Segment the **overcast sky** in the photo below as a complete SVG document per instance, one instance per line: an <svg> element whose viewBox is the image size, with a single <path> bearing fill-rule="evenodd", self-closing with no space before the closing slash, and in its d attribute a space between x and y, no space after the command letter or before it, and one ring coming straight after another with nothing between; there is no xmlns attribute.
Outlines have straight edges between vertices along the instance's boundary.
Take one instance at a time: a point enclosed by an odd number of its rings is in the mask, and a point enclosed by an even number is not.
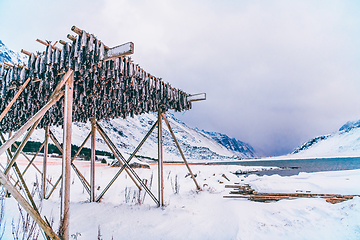
<svg viewBox="0 0 360 240"><path fill-rule="evenodd" d="M34 40L65 40L73 24L94 34L110 47L131 41L135 43L135 52L132 57L144 70L189 93L207 92L207 101L193 103L193 110L175 115L191 127L220 132L248 143L266 155L276 155L289 153L302 143L316 136L333 132L348 120L360 120L360 1L305 0L245 1L184 0L172 1L166 0L144 1L140 0L66 1L32 1L0 0L0 38L11 50L18 51L24 49L33 52L45 49Z"/></svg>

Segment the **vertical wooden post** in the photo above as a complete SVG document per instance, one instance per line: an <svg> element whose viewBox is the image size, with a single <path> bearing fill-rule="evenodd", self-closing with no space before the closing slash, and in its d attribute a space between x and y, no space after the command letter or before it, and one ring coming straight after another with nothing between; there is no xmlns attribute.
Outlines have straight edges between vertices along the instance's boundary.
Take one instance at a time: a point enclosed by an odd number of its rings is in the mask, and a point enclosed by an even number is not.
<svg viewBox="0 0 360 240"><path fill-rule="evenodd" d="M11 159L10 158L8 154L7 156L7 165L9 165ZM10 197L10 193L7 189L6 192L5 196L7 197ZM8 135L8 139L10 139L12 134L12 131L9 131ZM0 122L2 119L3 118L0 118ZM11 152L11 147L10 150Z"/></svg>
<svg viewBox="0 0 360 240"><path fill-rule="evenodd" d="M12 135L12 131L10 130L8 134L8 139L10 139ZM9 164L9 163L11 159L10 160L9 156L7 156L7 164ZM11 152L11 147L10 150Z"/></svg>
<svg viewBox="0 0 360 240"><path fill-rule="evenodd" d="M158 187L159 195L158 200L159 198L159 204L161 207L164 206L163 195L163 171L163 148L162 143L163 145L162 134L162 119L161 110L159 107L158 114Z"/></svg>
<svg viewBox="0 0 360 240"><path fill-rule="evenodd" d="M62 170L62 183L61 194L60 225L59 229L60 235L63 240L69 240L69 234L70 196L70 187L71 153L71 145L72 123L72 115L73 93L73 72L65 84L64 105L64 112L63 135L63 147Z"/></svg>
<svg viewBox="0 0 360 240"><path fill-rule="evenodd" d="M46 126L45 129L45 133L44 150L43 166L42 177L42 188L41 195L42 199L45 199L46 195L46 183L47 167L48 149L49 130L49 126Z"/></svg>
<svg viewBox="0 0 360 240"><path fill-rule="evenodd" d="M95 135L96 131L95 127L95 123L96 121L94 116L91 121L91 160L90 179L90 202L94 202L95 200Z"/></svg>

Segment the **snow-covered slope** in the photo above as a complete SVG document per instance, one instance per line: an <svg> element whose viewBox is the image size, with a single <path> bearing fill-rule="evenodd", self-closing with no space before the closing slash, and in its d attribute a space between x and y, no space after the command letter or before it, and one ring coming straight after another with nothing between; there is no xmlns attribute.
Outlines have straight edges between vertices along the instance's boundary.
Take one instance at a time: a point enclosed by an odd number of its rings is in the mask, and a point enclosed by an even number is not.
<svg viewBox="0 0 360 240"><path fill-rule="evenodd" d="M205 134L198 131L187 126L182 122L174 118L171 113L167 113L167 117L181 147L186 157L190 160L228 160L240 157L245 158L251 157L255 154L252 152L244 152L244 154L230 150ZM134 150L151 127L157 121L157 116L153 114L144 114L133 117L135 118L105 120L101 121L100 124L121 152L130 153ZM169 132L166 127L165 123L163 123L163 131L164 161L180 161L181 157ZM157 128L156 128L137 155L157 159ZM74 123L73 128L72 143L79 146L89 133L91 127L90 123ZM100 150L110 151L105 142L101 139L99 133L96 136L96 148ZM44 137L44 130L36 130L31 139L33 141L43 141ZM58 139L62 142L62 129L59 127L50 127ZM90 148L90 141L85 146ZM250 145L245 145L250 149L253 149Z"/></svg>
<svg viewBox="0 0 360 240"><path fill-rule="evenodd" d="M257 157L257 156L254 149L248 144L234 138L230 138L230 137L224 134L216 132L210 132L203 130L199 130L203 133L217 142L224 146L229 150L233 151L236 155L243 157L244 156L251 158Z"/></svg>
<svg viewBox="0 0 360 240"><path fill-rule="evenodd" d="M18 53L16 53L8 48L0 39L0 63L5 62L16 64L19 64L25 61L26 57L27 56L23 56Z"/></svg>
<svg viewBox="0 0 360 240"><path fill-rule="evenodd" d="M292 152L291 155L302 157L323 157L350 156L360 156L360 120L353 122L348 122L342 126L339 130L331 134L317 137L303 144Z"/></svg>

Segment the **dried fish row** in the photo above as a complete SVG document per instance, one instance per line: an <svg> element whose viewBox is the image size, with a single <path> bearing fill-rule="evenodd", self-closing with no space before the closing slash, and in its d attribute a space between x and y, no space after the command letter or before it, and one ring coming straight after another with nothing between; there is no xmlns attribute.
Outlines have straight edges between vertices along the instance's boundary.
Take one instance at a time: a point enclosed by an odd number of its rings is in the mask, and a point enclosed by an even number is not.
<svg viewBox="0 0 360 240"><path fill-rule="evenodd" d="M156 112L159 108L165 111L172 109L176 111L187 110L191 108L191 103L187 101L187 93L173 87L148 73L132 62L131 58L121 57L110 60L105 59L104 44L91 34L86 35L85 30L82 35L77 37L73 43L66 43L61 49L52 47L49 41L45 51L30 55L28 60L27 69L16 66L7 68L3 65L0 72L0 110L3 111L24 81L30 77L31 81L1 123L0 130L5 132L17 130L45 104L64 74L70 69L74 69L73 122L85 122L94 117L99 120L103 119L122 118L150 112ZM60 100L47 112L38 126L42 128L48 125L62 125L63 113L63 100Z"/></svg>

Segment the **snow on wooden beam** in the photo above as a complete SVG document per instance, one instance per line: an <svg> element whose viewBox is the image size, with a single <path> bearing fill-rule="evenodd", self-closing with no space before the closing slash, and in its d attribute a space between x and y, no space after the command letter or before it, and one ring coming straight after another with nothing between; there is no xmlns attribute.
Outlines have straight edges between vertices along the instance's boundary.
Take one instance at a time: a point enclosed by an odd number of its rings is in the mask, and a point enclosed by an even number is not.
<svg viewBox="0 0 360 240"><path fill-rule="evenodd" d="M187 96L187 102L192 102L206 100L206 93L200 93L198 94L191 94Z"/></svg>
<svg viewBox="0 0 360 240"><path fill-rule="evenodd" d="M130 42L124 44L111 48L110 48L106 51L105 52L105 57L104 61L110 60L123 56L129 55L134 53L134 43Z"/></svg>

